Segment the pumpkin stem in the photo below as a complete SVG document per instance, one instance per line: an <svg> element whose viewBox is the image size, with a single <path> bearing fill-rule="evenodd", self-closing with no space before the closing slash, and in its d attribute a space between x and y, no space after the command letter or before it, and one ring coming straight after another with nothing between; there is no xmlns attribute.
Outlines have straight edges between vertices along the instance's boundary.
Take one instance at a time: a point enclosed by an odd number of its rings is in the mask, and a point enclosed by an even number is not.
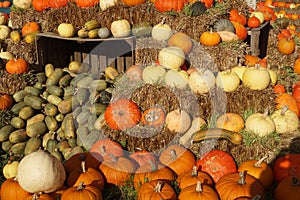
<svg viewBox="0 0 300 200"><path fill-rule="evenodd" d="M269 113L269 109L267 108L266 107L264 114L263 112L263 117L266 118L267 117Z"/></svg>
<svg viewBox="0 0 300 200"><path fill-rule="evenodd" d="M194 191L199 192L203 192L203 187L200 181L197 181L196 188L196 190Z"/></svg>
<svg viewBox="0 0 300 200"><path fill-rule="evenodd" d="M300 184L300 183L298 178L294 176L293 178L292 176L292 186L299 186Z"/></svg>
<svg viewBox="0 0 300 200"><path fill-rule="evenodd" d="M81 181L78 186L77 189L77 191L81 191L85 189L84 183L85 182Z"/></svg>
<svg viewBox="0 0 300 200"><path fill-rule="evenodd" d="M261 195L257 194L250 199L252 200L257 200L261 199Z"/></svg>
<svg viewBox="0 0 300 200"><path fill-rule="evenodd" d="M163 182L161 181L159 181L155 187L154 190L155 192L160 193L161 191L162 186Z"/></svg>
<svg viewBox="0 0 300 200"><path fill-rule="evenodd" d="M266 156L264 156L264 157L257 161L254 165L256 167L261 167L261 163L268 157Z"/></svg>
<svg viewBox="0 0 300 200"><path fill-rule="evenodd" d="M240 173L239 171L239 175L240 177L238 181L238 184L243 185L247 184L246 183L245 180L245 176L246 172L245 171L241 171Z"/></svg>
<svg viewBox="0 0 300 200"><path fill-rule="evenodd" d="M162 21L160 23L161 25L165 24L166 17L163 17Z"/></svg>
<svg viewBox="0 0 300 200"><path fill-rule="evenodd" d="M171 161L172 160L176 160L178 156L177 155L175 150L174 149L170 151L171 156L170 154Z"/></svg>
<svg viewBox="0 0 300 200"><path fill-rule="evenodd" d="M289 107L286 105L282 108L280 115L283 116L284 116Z"/></svg>
<svg viewBox="0 0 300 200"><path fill-rule="evenodd" d="M193 166L191 175L192 177L196 177L198 175L197 166Z"/></svg>
<svg viewBox="0 0 300 200"><path fill-rule="evenodd" d="M106 146L101 145L103 146L98 147L100 148L100 152L102 156L108 155L107 154L105 147Z"/></svg>
<svg viewBox="0 0 300 200"><path fill-rule="evenodd" d="M81 168L83 173L85 173L86 172L85 161L81 161Z"/></svg>

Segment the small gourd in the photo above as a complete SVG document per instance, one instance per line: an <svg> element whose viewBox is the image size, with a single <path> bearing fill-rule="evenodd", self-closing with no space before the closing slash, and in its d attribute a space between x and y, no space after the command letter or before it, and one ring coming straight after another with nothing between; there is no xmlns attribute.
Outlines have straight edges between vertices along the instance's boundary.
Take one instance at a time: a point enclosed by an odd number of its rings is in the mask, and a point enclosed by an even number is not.
<svg viewBox="0 0 300 200"><path fill-rule="evenodd" d="M110 30L106 27L101 27L100 29L99 27L98 34L99 38L103 39L108 38L111 34Z"/></svg>

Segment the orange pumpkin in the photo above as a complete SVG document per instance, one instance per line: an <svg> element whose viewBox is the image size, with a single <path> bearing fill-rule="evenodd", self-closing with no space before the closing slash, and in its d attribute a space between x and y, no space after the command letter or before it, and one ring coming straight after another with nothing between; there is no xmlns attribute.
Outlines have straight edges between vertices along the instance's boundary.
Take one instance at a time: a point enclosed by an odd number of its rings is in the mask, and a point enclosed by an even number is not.
<svg viewBox="0 0 300 200"><path fill-rule="evenodd" d="M145 125L153 126L157 128L160 128L165 122L165 117L166 117L165 113L163 109L159 107L153 107L144 111L142 115L141 120L142 124Z"/></svg>
<svg viewBox="0 0 300 200"><path fill-rule="evenodd" d="M44 1L38 0L32 0L32 5L34 9L35 10L39 12L40 12L49 8L49 1L47 0L42 0Z"/></svg>
<svg viewBox="0 0 300 200"><path fill-rule="evenodd" d="M274 93L277 94L285 93L286 92L285 87L285 86L281 84L277 84L272 88L274 89Z"/></svg>
<svg viewBox="0 0 300 200"><path fill-rule="evenodd" d="M31 22L26 23L24 26L23 26L21 31L23 36L27 35L34 32L40 32L40 27L38 23L33 21Z"/></svg>
<svg viewBox="0 0 300 200"><path fill-rule="evenodd" d="M234 172L236 173L232 173L225 175L217 182L215 187L220 197L220 199L235 199L241 197L253 197L256 195L260 195L262 200L263 199L265 198L265 190L262 184L257 179L250 175L245 172Z"/></svg>
<svg viewBox="0 0 300 200"><path fill-rule="evenodd" d="M216 125L217 128L222 128L230 131L237 132L241 131L244 127L244 119L239 114L235 113L226 113L224 114L223 114L217 118Z"/></svg>
<svg viewBox="0 0 300 200"><path fill-rule="evenodd" d="M0 94L0 110L7 110L11 108L13 104L13 98L8 94Z"/></svg>
<svg viewBox="0 0 300 200"><path fill-rule="evenodd" d="M275 189L274 195L276 200L299 200L300 188L300 180L299 182L300 177L295 176L291 176L291 177L286 178L277 185Z"/></svg>
<svg viewBox="0 0 300 200"><path fill-rule="evenodd" d="M218 45L221 41L221 37L220 36L217 32L213 32L212 30L208 31L203 32L200 36L200 40L199 38L200 43L206 46L214 46Z"/></svg>
<svg viewBox="0 0 300 200"><path fill-rule="evenodd" d="M49 2L49 7L52 8L59 8L67 6L70 0L52 0L50 1Z"/></svg>
<svg viewBox="0 0 300 200"><path fill-rule="evenodd" d="M249 66L253 66L257 63L259 62L259 57L257 56L255 56L247 54L245 56L245 65Z"/></svg>
<svg viewBox="0 0 300 200"><path fill-rule="evenodd" d="M298 57L295 61L293 65L294 72L298 74L299 76L300 74L300 58Z"/></svg>
<svg viewBox="0 0 300 200"><path fill-rule="evenodd" d="M130 154L129 158L131 158L133 162L135 162L138 167L140 167L144 165L148 165L150 161L154 163L155 163L157 159L156 159L155 155L151 152L146 150L139 150L141 151L137 151Z"/></svg>
<svg viewBox="0 0 300 200"><path fill-rule="evenodd" d="M93 185L85 185L82 181L78 187L71 187L65 190L62 195L61 198L61 200L72 200L76 199L95 200L101 200L103 199L101 191L95 186Z"/></svg>
<svg viewBox="0 0 300 200"><path fill-rule="evenodd" d="M99 166L101 161L94 156L93 156L91 152L81 152L83 153L78 153L70 157L69 159L64 162L64 167L68 175L70 173L75 169L79 167L82 161L85 161L85 166L89 168L89 167L97 169Z"/></svg>
<svg viewBox="0 0 300 200"><path fill-rule="evenodd" d="M45 193L41 194L34 193L36 194L33 194L25 198L24 200L56 200L50 195Z"/></svg>
<svg viewBox="0 0 300 200"><path fill-rule="evenodd" d="M265 0L264 5L267 6L272 6L273 2L273 0Z"/></svg>
<svg viewBox="0 0 300 200"><path fill-rule="evenodd" d="M244 16L246 15L244 15L236 9L231 9L230 11L230 15L229 20L232 21L238 22L242 24L244 26L245 26L247 22L247 18Z"/></svg>
<svg viewBox="0 0 300 200"><path fill-rule="evenodd" d="M214 2L214 0L201 0L202 4L203 2L206 8L211 8L213 6Z"/></svg>
<svg viewBox="0 0 300 200"><path fill-rule="evenodd" d="M192 170L192 169L195 164L195 157L193 153L188 149L182 146L175 144L169 146L163 151L162 152L159 157L159 161L163 164L169 167L178 175L179 175L188 171Z"/></svg>
<svg viewBox="0 0 300 200"><path fill-rule="evenodd" d="M247 160L241 163L239 167L238 166L238 171L242 172L245 171L250 175L251 175L260 181L264 187L266 189L270 188L273 182L273 171L271 167L265 162L263 161L266 157L261 158L263 159L257 160Z"/></svg>
<svg viewBox="0 0 300 200"><path fill-rule="evenodd" d="M75 186L79 186L80 184L80 182L84 182L86 184L91 184L95 186L101 190L101 192L104 188L104 179L100 172L99 171L95 169L90 167L86 168L85 164L85 160L81 162L81 167L79 167L76 169L75 169L68 175L67 180L67 186L70 187Z"/></svg>
<svg viewBox="0 0 300 200"><path fill-rule="evenodd" d="M104 117L106 122L111 129L118 130L125 130L134 126L138 123L141 117L141 113L139 108L136 103L128 99L119 99L114 102L111 103L107 108L104 114Z"/></svg>
<svg viewBox="0 0 300 200"><path fill-rule="evenodd" d="M248 36L248 32L245 26L244 27L241 23L232 21L232 23L235 29L235 34L237 35L240 40L245 40L247 37Z"/></svg>
<svg viewBox="0 0 300 200"><path fill-rule="evenodd" d="M74 0L74 1L76 4L76 6L83 8L92 7L99 3L99 0Z"/></svg>
<svg viewBox="0 0 300 200"><path fill-rule="evenodd" d="M3 7L6 8L10 6L11 4L11 2L7 0L3 1Z"/></svg>
<svg viewBox="0 0 300 200"><path fill-rule="evenodd" d="M13 59L8 61L5 66L6 67L6 71L11 74L21 74L25 73L29 71L29 66L28 62L24 59L23 58L19 58L17 59Z"/></svg>
<svg viewBox="0 0 300 200"><path fill-rule="evenodd" d="M155 0L154 4L156 9L161 12L170 11L174 11L179 12L177 11L182 11L186 3L187 5L188 1L189 0Z"/></svg>
<svg viewBox="0 0 300 200"><path fill-rule="evenodd" d="M148 181L157 180L163 180L169 183L170 183L176 179L176 176L173 170L166 166L165 166L158 162L154 162L150 161L149 160L148 165L144 165L140 167L135 171L134 176L133 183L134 181L134 188L137 189L143 184Z"/></svg>
<svg viewBox="0 0 300 200"><path fill-rule="evenodd" d="M181 200L188 199L204 199L215 200L219 200L219 197L217 193L214 189L207 185L201 183L201 181L197 181L196 183L181 190L179 194L178 199L183 199Z"/></svg>
<svg viewBox="0 0 300 200"><path fill-rule="evenodd" d="M121 145L118 143L114 141L107 139L101 139L99 140L93 144L89 152L90 152L91 155L99 161L102 161L107 159L111 159L111 155L117 156L122 156L124 155L124 151Z"/></svg>
<svg viewBox="0 0 300 200"><path fill-rule="evenodd" d="M278 109L282 109L284 107L288 106L288 109L294 111L297 115L298 117L300 113L299 110L298 106L296 101L292 95L288 93L282 93L280 94L275 98L276 108Z"/></svg>
<svg viewBox="0 0 300 200"><path fill-rule="evenodd" d="M174 200L178 199L175 191L171 185L165 182L158 180L152 180L154 181L150 181L143 184L138 191L137 200L159 200L163 199Z"/></svg>
<svg viewBox="0 0 300 200"><path fill-rule="evenodd" d="M23 200L27 197L31 195L30 193L26 191L22 188L21 187L17 181L17 179L15 178L9 178L4 181L1 186L1 200Z"/></svg>
<svg viewBox="0 0 300 200"><path fill-rule="evenodd" d="M300 167L299 169L300 163L300 154L287 154L285 155L280 157L275 160L273 168L274 178L274 179L278 184L286 178L291 176L295 176L299 177L300 175Z"/></svg>
<svg viewBox="0 0 300 200"><path fill-rule="evenodd" d="M121 0L125 5L130 6L134 6L145 3L147 1L145 0Z"/></svg>
<svg viewBox="0 0 300 200"><path fill-rule="evenodd" d="M129 159L123 156L117 157L110 155L112 159L107 159L102 162L99 167L99 168L104 176L107 183L109 184L113 184L121 186L121 185L125 185L130 179L133 172L135 171L136 167L134 163Z"/></svg>
<svg viewBox="0 0 300 200"><path fill-rule="evenodd" d="M285 55L287 55L291 54L295 51L296 43L295 45L295 40L292 38L282 38L282 39L278 41L277 46L278 51Z"/></svg>
<svg viewBox="0 0 300 200"><path fill-rule="evenodd" d="M251 28L256 28L260 26L260 21L257 17L253 16L251 16L248 20L247 22L247 26Z"/></svg>
<svg viewBox="0 0 300 200"><path fill-rule="evenodd" d="M200 171L197 170L197 166L194 166L192 170L182 174L179 176L178 176L177 180L178 186L181 190L192 185L198 184L197 183L199 180L202 184L212 186L214 185L214 182L210 175L209 176L206 172Z"/></svg>

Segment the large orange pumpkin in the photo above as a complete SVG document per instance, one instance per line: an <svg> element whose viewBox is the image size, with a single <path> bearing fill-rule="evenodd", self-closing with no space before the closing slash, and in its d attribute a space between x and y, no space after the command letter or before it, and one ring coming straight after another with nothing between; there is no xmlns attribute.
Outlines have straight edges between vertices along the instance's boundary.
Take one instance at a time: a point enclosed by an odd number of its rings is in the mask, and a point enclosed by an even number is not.
<svg viewBox="0 0 300 200"><path fill-rule="evenodd" d="M275 189L274 195L276 200L299 200L300 188L300 180L299 182L300 177L295 176L291 176L286 178L277 185Z"/></svg>
<svg viewBox="0 0 300 200"><path fill-rule="evenodd" d="M40 27L38 23L33 21L31 22L26 23L24 26L23 26L21 31L24 36L34 32L40 32Z"/></svg>
<svg viewBox="0 0 300 200"><path fill-rule="evenodd" d="M201 183L201 181L197 181L196 184L191 185L181 190L181 191L179 194L178 199L183 199L181 200L188 199L204 199L215 200L219 200L219 196L215 190L211 187L207 185Z"/></svg>
<svg viewBox="0 0 300 200"><path fill-rule="evenodd" d="M145 3L147 1L145 0L121 0L125 5L130 6L134 6Z"/></svg>
<svg viewBox="0 0 300 200"><path fill-rule="evenodd" d="M111 155L117 156L122 156L124 155L124 151L121 145L118 143L114 141L107 139L101 139L99 140L93 144L89 152L95 158L100 161L101 161L112 158L111 157Z"/></svg>
<svg viewBox="0 0 300 200"><path fill-rule="evenodd" d="M6 71L11 74L22 74L28 72L29 68L29 64L28 63L25 59L21 58L17 58L19 59L13 59L8 61L5 66L6 67Z"/></svg>
<svg viewBox="0 0 300 200"><path fill-rule="evenodd" d="M186 3L188 3L188 0L155 0L154 4L157 10L161 12L170 11L182 11Z"/></svg>
<svg viewBox="0 0 300 200"><path fill-rule="evenodd" d="M235 199L241 197L253 197L256 195L260 195L261 199L265 199L265 190L261 183L257 179L250 175L245 172L234 172L236 173L232 173L225 175L217 182L215 187L220 197L220 199Z"/></svg>
<svg viewBox="0 0 300 200"><path fill-rule="evenodd" d="M23 200L27 197L31 195L30 193L21 188L21 187L17 181L17 179L15 178L9 178L4 181L1 186L1 200Z"/></svg>
<svg viewBox="0 0 300 200"><path fill-rule="evenodd" d="M25 198L24 200L56 200L50 195L45 193L41 194L34 193L36 194L33 194Z"/></svg>
<svg viewBox="0 0 300 200"><path fill-rule="evenodd" d="M8 94L0 94L0 110L6 110L10 109L13 104L13 98Z"/></svg>
<svg viewBox="0 0 300 200"><path fill-rule="evenodd" d="M300 176L300 167L299 169L300 163L300 154L287 154L285 155L280 157L276 159L276 160L273 167L274 179L277 183L279 183L286 178L292 176Z"/></svg>
<svg viewBox="0 0 300 200"><path fill-rule="evenodd" d="M32 0L32 5L34 9L35 10L39 12L40 12L49 8L49 1L47 0L42 0L44 1L38 0Z"/></svg>
<svg viewBox="0 0 300 200"><path fill-rule="evenodd" d="M107 108L104 114L104 117L106 122L111 129L118 130L125 130L134 126L138 123L141 117L141 113L139 108L136 103L128 99L119 99L114 102L111 103Z"/></svg>
<svg viewBox="0 0 300 200"><path fill-rule="evenodd" d="M138 193L137 200L159 200L163 199L174 200L178 199L175 191L171 185L166 182L165 182L158 180L152 180L154 181L150 181L143 184L138 191Z"/></svg>

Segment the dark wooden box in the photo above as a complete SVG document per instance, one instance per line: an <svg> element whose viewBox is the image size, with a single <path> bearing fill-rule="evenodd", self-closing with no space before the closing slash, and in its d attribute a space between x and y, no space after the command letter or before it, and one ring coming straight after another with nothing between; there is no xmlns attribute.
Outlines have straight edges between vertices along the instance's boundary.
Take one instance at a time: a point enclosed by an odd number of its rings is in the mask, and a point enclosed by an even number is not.
<svg viewBox="0 0 300 200"><path fill-rule="evenodd" d="M60 37L56 34L52 33L40 33L36 35L37 61L38 66L42 69L46 64L51 63L56 67L62 67L60 68L68 67L68 64L72 61L76 61L85 62L91 65L92 72L97 73L104 71L107 66L112 66L116 68L120 72L124 71L130 66L134 63L134 59L135 37L118 38L96 39L85 39L77 37L67 38Z"/></svg>
<svg viewBox="0 0 300 200"><path fill-rule="evenodd" d="M269 22L264 22L263 24L256 28L248 29L248 36L246 40L247 43L249 43L251 52L253 56L258 56L261 58L265 57L267 54L268 40L269 32L271 27Z"/></svg>

